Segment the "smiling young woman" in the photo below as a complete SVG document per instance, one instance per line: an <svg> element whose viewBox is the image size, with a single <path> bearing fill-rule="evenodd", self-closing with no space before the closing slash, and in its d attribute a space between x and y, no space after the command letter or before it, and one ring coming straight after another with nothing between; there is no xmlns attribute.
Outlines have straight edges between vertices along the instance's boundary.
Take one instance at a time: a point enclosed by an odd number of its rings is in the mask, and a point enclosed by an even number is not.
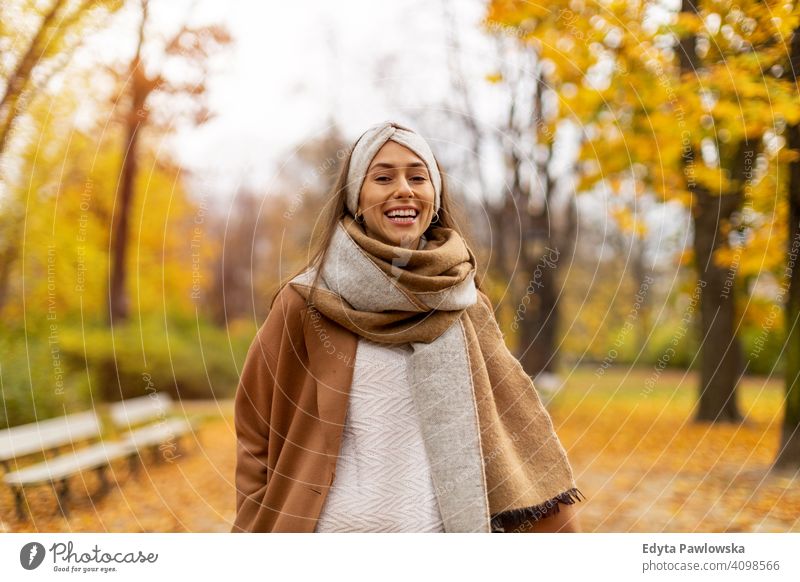
<svg viewBox="0 0 800 582"><path fill-rule="evenodd" d="M235 399L237 515L232 531L307 532L522 532L579 530L572 506L581 499L566 454L532 382L505 345L489 299L481 289L475 256L454 221L444 178L427 142L414 131L390 121L370 127L353 146L333 191L323 232L315 240L309 263L281 286L246 358Z"/></svg>
<svg viewBox="0 0 800 582"><path fill-rule="evenodd" d="M422 236L431 223L434 215L435 190L425 163L412 151L396 142L388 140L377 153L370 166L360 192L359 208L355 220L363 221L367 235L392 245L417 249Z"/></svg>

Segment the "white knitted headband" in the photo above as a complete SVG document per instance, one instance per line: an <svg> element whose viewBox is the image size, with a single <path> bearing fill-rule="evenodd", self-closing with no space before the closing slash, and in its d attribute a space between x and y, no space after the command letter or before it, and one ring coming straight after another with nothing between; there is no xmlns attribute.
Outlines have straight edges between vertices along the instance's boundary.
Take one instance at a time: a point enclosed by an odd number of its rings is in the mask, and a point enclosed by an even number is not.
<svg viewBox="0 0 800 582"><path fill-rule="evenodd" d="M370 164L380 148L390 139L408 148L421 158L426 165L435 191L434 212L438 211L440 207L441 189L441 178L431 149L423 137L412 131L393 127L388 121L375 125L368 129L358 140L352 151L347 180L347 207L354 216L357 211L360 191Z"/></svg>

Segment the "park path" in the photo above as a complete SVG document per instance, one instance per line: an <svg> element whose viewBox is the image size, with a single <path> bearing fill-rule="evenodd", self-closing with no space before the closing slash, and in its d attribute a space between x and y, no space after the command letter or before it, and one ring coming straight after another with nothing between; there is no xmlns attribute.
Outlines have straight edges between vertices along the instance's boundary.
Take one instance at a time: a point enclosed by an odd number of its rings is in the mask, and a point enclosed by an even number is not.
<svg viewBox="0 0 800 582"><path fill-rule="evenodd" d="M645 371L598 379L578 370L566 377L566 384L553 401L550 408L557 431L569 453L579 487L588 499L577 505L584 532L771 532L800 531L800 480L796 476L771 474L767 471L777 446L782 394L780 384L748 379L742 389L742 404L749 420L742 426L697 425L688 422L694 400L694 378L680 373L664 372L656 389L645 397L638 387L643 385ZM125 463L113 469L120 485L94 504L85 493L96 488L93 474L73 481L74 500L69 521L55 514L53 492L46 488L32 488L27 495L32 507L32 519L24 523L16 519L9 489L0 487L0 531L119 532L230 532L235 510L234 476L235 464L235 438L231 401L192 405L191 413L204 412L209 416L175 462L148 463L135 479L128 475Z"/></svg>
<svg viewBox="0 0 800 582"><path fill-rule="evenodd" d="M86 492L96 491L98 485L93 473L71 480L72 500L70 517L67 521L57 513L57 505L52 491L45 487L32 488L26 494L31 506L32 519L21 523L15 516L13 498L6 487L0 488L0 531L85 532L229 532L235 515L235 490L233 482L235 467L235 434L232 419L232 401L216 403L192 404L186 406L188 414L204 413L209 415L198 431L181 441L180 456L173 462L155 462L147 456L137 475L131 476L125 461L114 465L113 474L119 483L105 497L93 503Z"/></svg>
<svg viewBox="0 0 800 582"><path fill-rule="evenodd" d="M584 531L611 532L773 532L800 531L800 475L770 473L770 467L778 447L783 395L781 382L747 377L739 390L739 402L746 421L739 425L716 425L691 422L696 391L696 375L677 371L663 371L652 392L642 390L652 370L634 370L606 379L581 371L568 380L550 408L558 434L567 449L579 487L589 499L577 506Z"/></svg>

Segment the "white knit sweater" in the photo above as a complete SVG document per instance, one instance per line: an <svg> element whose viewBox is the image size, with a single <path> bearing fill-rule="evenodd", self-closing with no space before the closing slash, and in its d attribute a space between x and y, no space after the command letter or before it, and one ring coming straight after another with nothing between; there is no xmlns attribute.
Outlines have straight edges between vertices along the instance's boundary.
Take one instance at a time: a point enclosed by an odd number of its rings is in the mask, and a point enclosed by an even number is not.
<svg viewBox="0 0 800 582"><path fill-rule="evenodd" d="M359 338L340 455L337 461L334 481L326 499L316 528L316 532L443 532L443 525L430 472L430 468L408 379L407 369L412 348L408 345L386 345Z"/></svg>

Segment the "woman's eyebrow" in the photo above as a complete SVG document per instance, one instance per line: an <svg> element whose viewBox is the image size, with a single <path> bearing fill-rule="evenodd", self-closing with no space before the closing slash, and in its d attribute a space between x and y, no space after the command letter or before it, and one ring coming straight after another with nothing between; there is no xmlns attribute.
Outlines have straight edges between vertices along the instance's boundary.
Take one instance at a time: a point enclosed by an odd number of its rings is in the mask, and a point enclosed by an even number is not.
<svg viewBox="0 0 800 582"><path fill-rule="evenodd" d="M413 162L409 164L405 165L396 165L389 163L383 162L379 162L374 164L370 167L370 170L381 168L409 167L410 168L419 167L423 167L426 165L421 162Z"/></svg>

